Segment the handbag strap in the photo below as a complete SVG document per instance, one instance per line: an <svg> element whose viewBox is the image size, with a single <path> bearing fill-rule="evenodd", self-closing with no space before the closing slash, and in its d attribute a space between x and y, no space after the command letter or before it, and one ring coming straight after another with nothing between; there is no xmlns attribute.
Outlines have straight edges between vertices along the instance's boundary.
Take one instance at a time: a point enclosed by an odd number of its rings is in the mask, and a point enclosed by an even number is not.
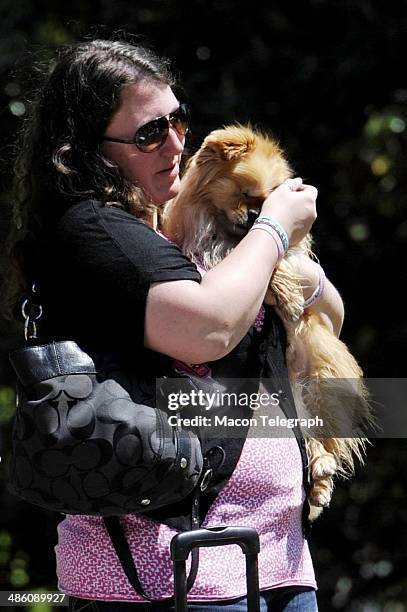
<svg viewBox="0 0 407 612"><path fill-rule="evenodd" d="M131 585L136 592L149 601L159 601L152 598L146 593L141 584L131 551L118 516L110 516L108 517L103 517L104 523L107 530L116 553L124 571ZM191 519L191 530L195 530L200 527L199 512L199 504L201 488L198 484L194 491L192 500ZM198 570L199 562L199 548L193 548L191 552L191 562L190 571L187 580L187 593L191 590L195 582ZM174 596L158 600L174 605Z"/></svg>

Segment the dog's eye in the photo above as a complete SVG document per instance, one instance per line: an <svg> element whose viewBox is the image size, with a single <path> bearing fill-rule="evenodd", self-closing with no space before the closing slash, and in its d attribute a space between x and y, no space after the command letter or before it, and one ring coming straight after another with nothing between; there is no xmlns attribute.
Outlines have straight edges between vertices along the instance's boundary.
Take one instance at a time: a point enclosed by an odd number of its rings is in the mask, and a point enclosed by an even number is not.
<svg viewBox="0 0 407 612"><path fill-rule="evenodd" d="M266 196L262 197L259 195L254 195L250 193L247 191L241 191L240 194L243 197L251 200L252 201L262 201L266 198L264 197Z"/></svg>

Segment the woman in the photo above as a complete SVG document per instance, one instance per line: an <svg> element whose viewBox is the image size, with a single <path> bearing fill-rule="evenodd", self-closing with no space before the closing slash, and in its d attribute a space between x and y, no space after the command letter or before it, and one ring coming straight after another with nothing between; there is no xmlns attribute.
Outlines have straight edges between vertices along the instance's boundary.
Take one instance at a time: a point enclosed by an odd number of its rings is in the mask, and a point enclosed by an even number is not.
<svg viewBox="0 0 407 612"><path fill-rule="evenodd" d="M55 339L73 338L89 353L106 350L116 353L122 367L142 377L159 377L174 359L194 364L208 362L219 373L225 367L239 377L256 349L264 345L252 329L280 254L278 240L268 231L250 231L229 257L201 278L194 264L187 260L176 247L155 232L159 207L179 192L179 167L187 130L187 115L175 94L175 84L166 62L147 49L122 42L96 40L62 49L52 71L37 96L25 128L16 170L19 188L15 209L12 255L16 266L15 296L36 280L44 313L43 334ZM225 481L208 498L203 525L251 524L259 529L262 546L259 559L262 610L316 610L315 581L309 551L300 525L304 495L300 455L294 439L264 441L259 453L258 441L247 439ZM60 523L56 554L60 590L71 595L70 610L172 609L166 604L148 603L129 585L100 517L69 516ZM122 524L144 588L154 600L171 596L171 564L168 546L177 524L164 509L159 515L126 516ZM195 610L244 610L245 585L243 559L238 558L232 546L202 550L198 576L189 596ZM261 214L271 216L283 226L290 244L295 244L308 232L315 218L316 190L297 179L290 185L281 185L264 202ZM338 329L342 318L342 302L331 284L327 282L318 307ZM305 298L315 292L319 277L315 264L306 262L303 271L309 280ZM273 349L257 349L265 361L277 352L284 362L280 326ZM262 464L253 470L253 457Z"/></svg>

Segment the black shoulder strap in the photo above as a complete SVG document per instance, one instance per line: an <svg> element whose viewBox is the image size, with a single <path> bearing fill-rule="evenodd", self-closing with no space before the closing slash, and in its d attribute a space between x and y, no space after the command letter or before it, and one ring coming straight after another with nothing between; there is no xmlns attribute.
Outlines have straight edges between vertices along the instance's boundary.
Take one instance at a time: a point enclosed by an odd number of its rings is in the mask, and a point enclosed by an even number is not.
<svg viewBox="0 0 407 612"><path fill-rule="evenodd" d="M158 601L149 596L142 587L130 549L129 545L118 516L110 516L108 517L103 517L104 523L110 537L113 546L122 566L123 570L127 577L131 585L136 592L149 601ZM197 575L199 563L199 548L194 548L191 552L191 565L189 574L187 580L187 592L191 591ZM191 514L191 529L194 530L200 527L199 515L200 485L197 485L194 491ZM164 601L171 605L174 605L174 596L159 601Z"/></svg>

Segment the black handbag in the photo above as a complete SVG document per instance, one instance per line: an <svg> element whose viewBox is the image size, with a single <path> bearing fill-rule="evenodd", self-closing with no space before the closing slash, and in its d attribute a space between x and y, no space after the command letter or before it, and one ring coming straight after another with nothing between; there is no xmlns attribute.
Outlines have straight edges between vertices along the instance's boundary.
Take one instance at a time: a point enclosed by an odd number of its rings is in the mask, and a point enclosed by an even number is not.
<svg viewBox="0 0 407 612"><path fill-rule="evenodd" d="M179 501L188 496L197 484L203 468L203 460L200 441L195 433L181 427L171 427L163 410L133 402L126 388L132 386L121 371L118 377L111 368L109 373L98 371L93 360L74 341L62 341L18 349L9 356L17 377L17 407L13 430L10 478L13 491L27 501L61 513L109 516L153 510Z"/></svg>

